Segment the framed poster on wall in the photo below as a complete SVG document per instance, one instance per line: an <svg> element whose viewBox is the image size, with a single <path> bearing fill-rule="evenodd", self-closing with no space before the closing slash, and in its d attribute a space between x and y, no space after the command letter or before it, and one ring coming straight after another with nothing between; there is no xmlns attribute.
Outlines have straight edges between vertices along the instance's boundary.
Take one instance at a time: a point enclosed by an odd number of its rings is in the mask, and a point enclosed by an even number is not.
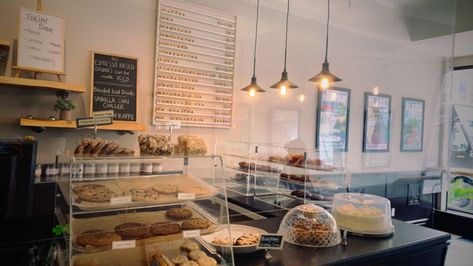
<svg viewBox="0 0 473 266"><path fill-rule="evenodd" d="M408 98L402 97L402 117L401 140L401 151L406 152L419 152L423 150L423 140L424 118L425 103L424 100Z"/></svg>
<svg viewBox="0 0 473 266"><path fill-rule="evenodd" d="M390 143L390 126L391 104L391 96L382 94L375 95L365 91L364 110L364 120L363 143L363 152L388 152Z"/></svg>
<svg viewBox="0 0 473 266"><path fill-rule="evenodd" d="M348 139L349 119L350 97L350 90L343 88L333 88L326 90L318 90L318 96L316 134L316 148L318 149L331 150L345 152L348 150Z"/></svg>

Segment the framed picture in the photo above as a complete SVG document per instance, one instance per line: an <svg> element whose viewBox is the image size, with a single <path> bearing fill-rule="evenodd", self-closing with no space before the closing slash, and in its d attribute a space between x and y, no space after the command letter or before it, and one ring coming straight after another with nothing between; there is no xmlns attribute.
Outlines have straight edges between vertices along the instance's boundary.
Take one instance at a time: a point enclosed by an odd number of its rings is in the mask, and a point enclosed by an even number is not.
<svg viewBox="0 0 473 266"><path fill-rule="evenodd" d="M375 95L365 91L364 112L364 120L363 143L363 152L388 152L390 143L390 127L391 105L391 96L379 94Z"/></svg>
<svg viewBox="0 0 473 266"><path fill-rule="evenodd" d="M318 93L317 121L316 126L316 148L319 149L339 151L346 152L348 149L349 114L350 102L350 90L343 88L333 88L326 90L319 90Z"/></svg>
<svg viewBox="0 0 473 266"><path fill-rule="evenodd" d="M401 140L401 151L406 152L419 152L423 150L423 140L424 118L425 103L424 100L408 98L402 97L402 117Z"/></svg>

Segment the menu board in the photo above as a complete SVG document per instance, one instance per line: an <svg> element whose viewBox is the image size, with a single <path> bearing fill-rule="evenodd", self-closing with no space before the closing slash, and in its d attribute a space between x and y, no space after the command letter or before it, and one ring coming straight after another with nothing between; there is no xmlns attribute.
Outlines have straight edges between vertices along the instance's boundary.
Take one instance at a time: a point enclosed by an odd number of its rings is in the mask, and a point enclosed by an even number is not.
<svg viewBox="0 0 473 266"><path fill-rule="evenodd" d="M62 74L64 73L64 18L21 7L19 15L19 20L18 49L16 66L17 68L43 72Z"/></svg>
<svg viewBox="0 0 473 266"><path fill-rule="evenodd" d="M179 121L183 127L197 127L230 128L232 124L234 71L236 33L236 16L230 15L224 12L203 6L182 1L159 0L158 4L154 104L153 124L161 125L174 121Z"/></svg>
<svg viewBox="0 0 473 266"><path fill-rule="evenodd" d="M138 59L110 54L92 52L91 83L92 92L91 95L91 112L110 110L114 110L114 120L127 121L137 121L137 73Z"/></svg>

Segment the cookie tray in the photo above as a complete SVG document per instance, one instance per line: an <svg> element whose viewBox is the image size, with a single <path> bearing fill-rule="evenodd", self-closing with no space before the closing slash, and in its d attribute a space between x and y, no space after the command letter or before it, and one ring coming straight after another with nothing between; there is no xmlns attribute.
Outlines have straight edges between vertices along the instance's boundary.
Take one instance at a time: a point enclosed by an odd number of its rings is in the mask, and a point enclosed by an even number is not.
<svg viewBox="0 0 473 266"><path fill-rule="evenodd" d="M181 224L188 219L182 220L175 220L167 218L165 215L166 210L156 211L136 212L121 214L104 216L89 218L74 218L72 221L71 226L74 242L77 235L88 230L104 230L114 232L115 225L116 226L123 223L132 222L143 223L149 225L158 222L169 222ZM206 211L196 204L192 202L188 202L186 203L182 203L169 207L185 207L191 210L193 214L192 218L203 218L208 220L212 223L209 228L200 230L200 234L204 235L212 233L218 230L219 226L217 220ZM136 240L136 245L139 246L148 243L177 240L183 237L182 230L181 232L169 235L161 236L148 235L144 238ZM85 247L74 244L74 249L79 252L96 252L110 249L110 247L101 248Z"/></svg>
<svg viewBox="0 0 473 266"><path fill-rule="evenodd" d="M101 184L107 186L115 193L117 197L121 197L127 191L134 188L147 189L152 189L152 186L157 185L171 184L178 187L178 192L195 195L195 200L207 199L215 196L218 192L218 190L200 179L188 174L179 174L175 175L164 175L148 177L138 177L122 178L114 180L76 182L72 184L73 187L78 185L95 183L93 184ZM115 209L139 207L163 205L181 202L185 200L189 200L188 198L182 199L178 199L178 193L168 194L160 193L158 199L159 200L141 201L133 201L124 203L114 204L110 201L106 202L94 202L79 200L76 194L72 193L73 200L73 205L78 207L79 209L88 211L109 210Z"/></svg>

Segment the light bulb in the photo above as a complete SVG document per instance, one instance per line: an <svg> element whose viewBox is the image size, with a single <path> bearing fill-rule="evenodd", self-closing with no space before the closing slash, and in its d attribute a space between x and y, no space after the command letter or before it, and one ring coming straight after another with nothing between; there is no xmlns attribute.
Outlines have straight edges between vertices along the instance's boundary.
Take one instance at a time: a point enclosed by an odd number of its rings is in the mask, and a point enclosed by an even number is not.
<svg viewBox="0 0 473 266"><path fill-rule="evenodd" d="M330 83L328 78L323 78L321 81L321 88L324 89L328 89L330 87Z"/></svg>
<svg viewBox="0 0 473 266"><path fill-rule="evenodd" d="M251 97L255 97L256 93L256 89L252 88L249 90L249 96Z"/></svg>
<svg viewBox="0 0 473 266"><path fill-rule="evenodd" d="M373 95L378 95L379 93L379 87L374 87L373 90Z"/></svg>
<svg viewBox="0 0 473 266"><path fill-rule="evenodd" d="M335 92L332 92L331 95L331 101L336 101L337 96Z"/></svg>
<svg viewBox="0 0 473 266"><path fill-rule="evenodd" d="M305 95L301 94L300 96L299 94L299 100L300 102L304 102L305 100Z"/></svg>
<svg viewBox="0 0 473 266"><path fill-rule="evenodd" d="M286 96L287 94L287 87L284 85L283 84L280 88L280 95L282 96Z"/></svg>

